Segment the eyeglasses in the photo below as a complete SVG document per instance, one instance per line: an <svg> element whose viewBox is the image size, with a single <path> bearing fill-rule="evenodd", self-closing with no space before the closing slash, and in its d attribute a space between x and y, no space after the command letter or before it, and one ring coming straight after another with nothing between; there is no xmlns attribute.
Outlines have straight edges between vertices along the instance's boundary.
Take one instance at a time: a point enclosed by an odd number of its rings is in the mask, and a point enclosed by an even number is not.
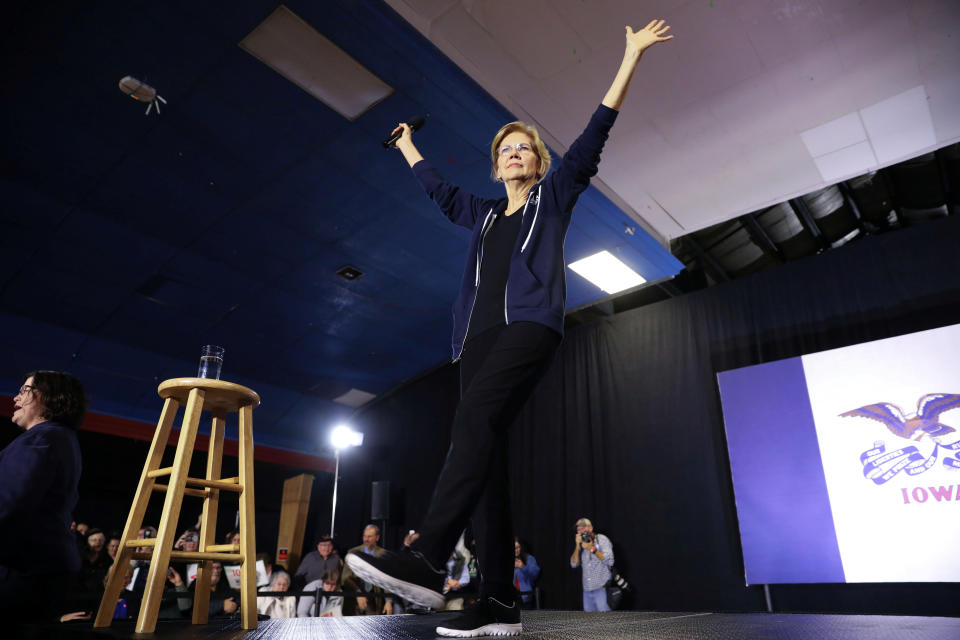
<svg viewBox="0 0 960 640"><path fill-rule="evenodd" d="M24 395L35 390L36 388L35 386L31 385L24 385L20 387L20 388L17 395Z"/></svg>
<svg viewBox="0 0 960 640"><path fill-rule="evenodd" d="M507 144L500 147L498 153L501 157L510 154L514 148L519 153L526 153L533 152L533 148L531 144L523 142L512 145Z"/></svg>

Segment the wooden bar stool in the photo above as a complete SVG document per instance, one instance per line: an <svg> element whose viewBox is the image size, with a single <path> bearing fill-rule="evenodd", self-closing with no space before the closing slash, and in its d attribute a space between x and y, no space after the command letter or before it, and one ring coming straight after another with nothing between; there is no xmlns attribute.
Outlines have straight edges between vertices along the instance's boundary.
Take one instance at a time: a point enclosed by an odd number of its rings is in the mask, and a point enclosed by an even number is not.
<svg viewBox="0 0 960 640"><path fill-rule="evenodd" d="M136 627L136 633L152 633L155 629L170 560L179 560L200 563L194 593L193 624L205 624L208 617L212 560L241 565L241 585L240 608L243 629L257 628L252 411L260 402L258 394L250 389L230 382L201 378L177 378L164 381L158 388L158 394L165 400L155 434L140 479L113 566L110 571L94 627L106 627L111 624L117 600L122 590L126 569L131 559L150 561L147 579ZM199 552L172 551L184 494L203 498ZM214 544L220 490L239 492L240 544ZM239 477L220 479L224 437L225 418L228 412L237 412L239 420ZM205 479L187 477L201 415L204 410L213 413ZM156 539L137 539L152 491L166 491ZM186 405L173 465L164 469L160 466L179 405ZM157 478L167 478L167 484L156 484ZM140 552L137 548L148 548L149 552Z"/></svg>

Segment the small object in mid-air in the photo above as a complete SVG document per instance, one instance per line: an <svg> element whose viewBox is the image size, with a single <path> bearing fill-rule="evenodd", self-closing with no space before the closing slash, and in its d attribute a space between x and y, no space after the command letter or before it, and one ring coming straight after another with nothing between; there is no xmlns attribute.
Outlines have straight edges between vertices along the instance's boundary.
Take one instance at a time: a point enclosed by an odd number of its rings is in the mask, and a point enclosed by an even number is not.
<svg viewBox="0 0 960 640"><path fill-rule="evenodd" d="M158 116L160 112L159 102L166 104L167 102L162 96L158 95L156 89L149 85L131 76L126 76L119 81L119 89L125 94L138 101L149 103L145 115L149 115L152 107L155 106Z"/></svg>

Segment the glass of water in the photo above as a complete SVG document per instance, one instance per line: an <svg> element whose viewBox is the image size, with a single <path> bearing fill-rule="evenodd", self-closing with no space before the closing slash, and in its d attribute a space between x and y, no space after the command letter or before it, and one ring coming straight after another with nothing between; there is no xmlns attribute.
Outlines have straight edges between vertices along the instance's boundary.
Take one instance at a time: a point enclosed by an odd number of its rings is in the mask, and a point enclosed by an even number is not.
<svg viewBox="0 0 960 640"><path fill-rule="evenodd" d="M220 377L224 353L224 348L216 345L206 345L202 347L199 367L197 377L213 379L219 379Z"/></svg>

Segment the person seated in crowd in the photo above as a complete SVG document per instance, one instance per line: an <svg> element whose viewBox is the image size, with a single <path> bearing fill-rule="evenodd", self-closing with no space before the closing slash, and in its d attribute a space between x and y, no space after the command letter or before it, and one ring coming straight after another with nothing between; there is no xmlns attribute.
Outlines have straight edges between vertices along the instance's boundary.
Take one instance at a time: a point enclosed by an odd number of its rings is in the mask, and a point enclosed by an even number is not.
<svg viewBox="0 0 960 640"><path fill-rule="evenodd" d="M138 539L151 539L156 538L158 532L157 528L149 525L140 528L138 532ZM138 547L137 551L147 550L151 550L151 547Z"/></svg>
<svg viewBox="0 0 960 640"><path fill-rule="evenodd" d="M185 529L175 543L173 549L178 551L195 552L199 551L199 541L200 533L198 529L190 527ZM194 564L190 561L173 561L169 564L175 568L189 586L196 574L191 575L190 568Z"/></svg>
<svg viewBox="0 0 960 640"><path fill-rule="evenodd" d="M339 574L343 563L335 550L332 537L325 535L320 537L315 550L308 553L302 560L295 574L295 582L298 578L300 584L312 582L319 579L331 571L335 571Z"/></svg>
<svg viewBox="0 0 960 640"><path fill-rule="evenodd" d="M318 603L315 595L305 595L300 597L297 609L297 617L341 617L343 612L344 596L332 596L323 595ZM334 570L324 575L322 579L310 582L305 586L304 591L315 591L319 589L326 593L339 591L340 574Z"/></svg>
<svg viewBox="0 0 960 640"><path fill-rule="evenodd" d="M124 571L123 587L116 603L113 619L118 620L134 619L138 616L141 596L132 591L132 581L134 570L132 564L125 567L117 567L116 571ZM91 620L95 606L89 610L68 613L61 616L60 621L65 622L75 620ZM106 575L103 580L103 588L105 589L108 578Z"/></svg>
<svg viewBox="0 0 960 640"><path fill-rule="evenodd" d="M134 571L134 566L128 565L125 567L117 567L117 571L124 570L123 588L120 593L114 615L114 619L136 619L139 613L139 609L143 594L139 594L133 591L133 584L132 580ZM104 589L106 586L106 577L104 583Z"/></svg>
<svg viewBox="0 0 960 640"><path fill-rule="evenodd" d="M267 615L271 618L296 618L297 610L296 596L257 596L257 614ZM260 591L277 592L285 592L290 589L291 581L289 574L281 569L277 569L272 575L271 582L266 586L261 588Z"/></svg>
<svg viewBox="0 0 960 640"><path fill-rule="evenodd" d="M143 560L131 559L130 563L133 568L132 587L133 591L142 595L145 589L147 573L148 573L149 561ZM157 529L152 526L146 526L140 528L138 532L138 539L155 539L157 535ZM139 553L149 553L153 551L152 547L138 547L134 550Z"/></svg>
<svg viewBox="0 0 960 640"><path fill-rule="evenodd" d="M240 532L236 530L231 530L226 533L224 540L224 544L231 544L240 545Z"/></svg>
<svg viewBox="0 0 960 640"><path fill-rule="evenodd" d="M76 434L85 416L87 400L82 384L70 374L54 371L35 371L25 376L13 400L12 422L24 431L0 451L0 617L4 622L34 619L56 620L62 612L61 597L72 585L81 566L76 539L70 532L70 523L78 498L78 486L81 470L81 454ZM14 638L17 632L7 627L4 633Z"/></svg>
<svg viewBox="0 0 960 640"><path fill-rule="evenodd" d="M462 534L446 564L447 576L442 592L448 596L443 610L450 611L464 609L464 596L452 597L451 594L458 595L471 583L470 566L472 555L465 545Z"/></svg>
<svg viewBox="0 0 960 640"><path fill-rule="evenodd" d="M266 552L259 552L256 556L257 563L262 562L268 585L272 581L273 563L273 559L272 555ZM282 570L279 566L277 570Z"/></svg>
<svg viewBox="0 0 960 640"><path fill-rule="evenodd" d="M111 560L115 561L121 540L121 533L117 531L112 531L107 537L106 550Z"/></svg>
<svg viewBox="0 0 960 640"><path fill-rule="evenodd" d="M513 586L520 593L521 603L524 608L531 608L535 601L533 591L535 587L535 583L541 571L534 556L528 553L525 546L519 538L515 537L514 549L515 553L514 576Z"/></svg>
<svg viewBox="0 0 960 640"><path fill-rule="evenodd" d="M220 562L212 561L211 566L209 616L228 615L237 611L239 606L232 592L223 576L223 567ZM168 580L175 590L182 593L193 592L196 586L196 582L187 585L182 575L171 566L168 570L167 576ZM189 598L177 598L177 605L181 613L192 611L193 600Z"/></svg>
<svg viewBox="0 0 960 640"><path fill-rule="evenodd" d="M362 591L378 597L368 597L360 596L355 599L348 599L345 603L345 615L373 615L382 614L391 615L393 611L393 600L389 597L383 597L384 590L358 578L347 565L343 570L341 578L342 590L347 591ZM385 549L379 546L380 530L376 525L370 524L364 528L362 535L362 544L352 548L348 552L363 553L377 557L381 557L387 553Z"/></svg>
<svg viewBox="0 0 960 640"><path fill-rule="evenodd" d="M177 550L191 552L196 552L199 548L199 539L200 533L198 529L194 528L187 528L181 535L174 545L174 549Z"/></svg>
<svg viewBox="0 0 960 640"><path fill-rule="evenodd" d="M89 594L95 594L99 595L102 591L103 582L113 562L106 550L106 536L99 528L90 528L87 532L86 543L83 552L80 580L82 589Z"/></svg>

